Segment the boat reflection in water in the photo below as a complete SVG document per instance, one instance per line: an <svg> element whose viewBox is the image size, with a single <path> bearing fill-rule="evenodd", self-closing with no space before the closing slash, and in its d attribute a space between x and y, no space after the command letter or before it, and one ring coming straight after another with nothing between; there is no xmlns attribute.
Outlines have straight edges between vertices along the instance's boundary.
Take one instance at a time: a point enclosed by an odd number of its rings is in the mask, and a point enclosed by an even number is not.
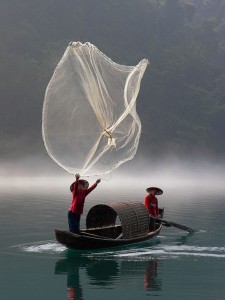
<svg viewBox="0 0 225 300"><path fill-rule="evenodd" d="M114 286L114 287L122 282L129 282L126 280L134 280L134 273L137 278L143 277L143 290L147 291L160 290L161 288L161 281L157 277L157 269L158 265L156 259L150 259L147 261L132 261L115 258L105 259L95 258L91 256L80 254L75 255L73 251L68 250L66 258L57 261L55 267L55 274L67 276L67 292L69 300L84 300L83 290L87 291L89 289L94 285L100 288ZM82 283L86 285L82 287Z"/></svg>

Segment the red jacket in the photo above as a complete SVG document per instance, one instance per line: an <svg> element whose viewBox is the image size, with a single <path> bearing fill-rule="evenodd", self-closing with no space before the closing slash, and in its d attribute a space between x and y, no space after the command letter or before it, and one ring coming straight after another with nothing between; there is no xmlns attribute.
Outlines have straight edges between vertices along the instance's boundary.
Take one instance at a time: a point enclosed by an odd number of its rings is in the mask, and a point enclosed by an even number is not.
<svg viewBox="0 0 225 300"><path fill-rule="evenodd" d="M75 180L75 182L72 189L72 201L69 210L76 214L81 214L83 213L83 209L86 196L93 190L95 189L97 185L96 183L94 184L89 188L85 190L82 190L78 189L78 185L79 183L78 181L76 182Z"/></svg>
<svg viewBox="0 0 225 300"><path fill-rule="evenodd" d="M152 195L151 194L147 194L149 195L146 195L145 199L144 204L146 207L149 213L149 215L151 215L155 217L158 217L159 212L158 205L158 199Z"/></svg>

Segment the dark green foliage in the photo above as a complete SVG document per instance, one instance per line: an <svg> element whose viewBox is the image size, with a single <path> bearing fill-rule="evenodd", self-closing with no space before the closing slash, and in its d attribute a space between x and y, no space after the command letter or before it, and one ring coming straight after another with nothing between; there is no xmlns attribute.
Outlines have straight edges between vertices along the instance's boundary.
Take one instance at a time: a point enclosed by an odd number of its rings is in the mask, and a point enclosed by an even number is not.
<svg viewBox="0 0 225 300"><path fill-rule="evenodd" d="M0 104L1 114L0 123L2 140L15 139L23 135L31 137L26 146L27 150L35 146L36 152L42 148L41 137L41 112L45 89L56 65L70 41L90 41L115 61L122 64L134 65L142 58L148 58L151 63L144 76L137 104L137 109L143 124L143 132L140 147L140 153L157 155L166 152L189 154L199 151L203 154L223 155L225 151L225 139L224 135L225 117L225 1L210 1L198 0L194 1L176 0L159 1L149 0L66 0L47 0L43 1L31 0L0 0ZM1 147L2 155L8 148Z"/></svg>

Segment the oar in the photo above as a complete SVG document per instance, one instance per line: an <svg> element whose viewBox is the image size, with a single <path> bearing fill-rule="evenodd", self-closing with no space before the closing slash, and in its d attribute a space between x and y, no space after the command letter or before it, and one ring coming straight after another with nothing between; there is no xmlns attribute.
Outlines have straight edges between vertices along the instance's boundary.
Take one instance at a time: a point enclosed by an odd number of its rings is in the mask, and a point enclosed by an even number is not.
<svg viewBox="0 0 225 300"><path fill-rule="evenodd" d="M162 223L162 225L169 227L175 227L188 232L192 233L198 231L196 230L191 228L177 223L169 221L167 221L163 219L158 218L151 216L151 218L152 218L161 223Z"/></svg>

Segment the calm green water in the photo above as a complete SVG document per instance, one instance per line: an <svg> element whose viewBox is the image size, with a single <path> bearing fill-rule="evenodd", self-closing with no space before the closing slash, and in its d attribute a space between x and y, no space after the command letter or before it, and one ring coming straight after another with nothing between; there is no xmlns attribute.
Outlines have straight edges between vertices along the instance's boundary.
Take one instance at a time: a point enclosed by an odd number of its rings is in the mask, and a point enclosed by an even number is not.
<svg viewBox="0 0 225 300"><path fill-rule="evenodd" d="M54 234L54 228L67 229L67 211L70 201L70 196L67 186L63 184L59 187L56 183L50 186L37 184L21 188L19 185L13 188L9 187L2 187L0 197L0 232L1 236L0 251L0 299L12 300L17 299L29 300L70 299L127 299L131 300L152 299L214 299L225 299L225 286L224 282L225 272L225 197L224 190L199 189L182 187L178 189L172 187L164 188L164 194L159 198L161 206L165 207L165 219L199 229L198 233L191 235L174 228L163 228L159 236L149 242L130 247L113 250L108 249L101 251L74 251L66 249L55 241ZM92 205L113 201L136 200L143 201L145 193L133 186L123 188L112 186L108 182L90 194L86 201L85 210L82 220L83 227L85 216Z"/></svg>

